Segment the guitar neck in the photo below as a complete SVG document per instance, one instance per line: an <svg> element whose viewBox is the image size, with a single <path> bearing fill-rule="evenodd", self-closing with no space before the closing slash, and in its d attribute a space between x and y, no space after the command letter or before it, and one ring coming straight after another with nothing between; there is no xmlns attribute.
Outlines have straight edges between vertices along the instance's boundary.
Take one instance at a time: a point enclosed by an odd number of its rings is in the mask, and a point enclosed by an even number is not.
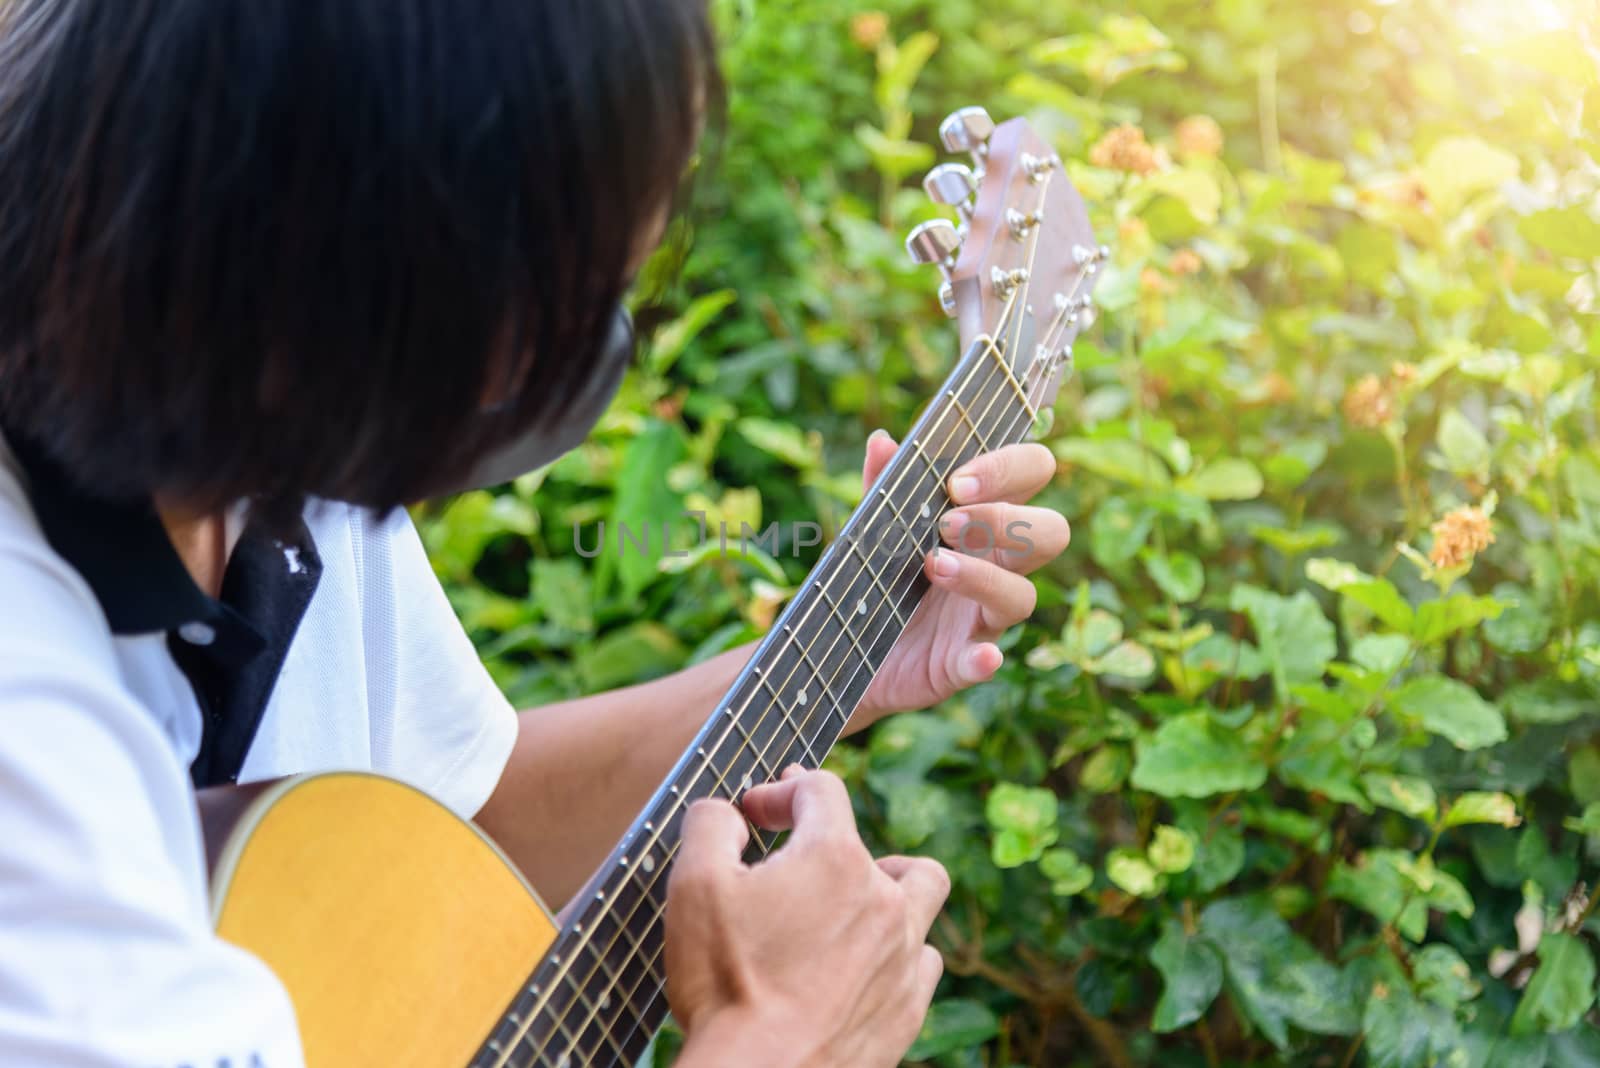
<svg viewBox="0 0 1600 1068"><path fill-rule="evenodd" d="M950 473L980 453L1025 439L1032 428L1032 412L1012 373L987 339L980 339L961 361L742 671L652 799L575 902L561 934L475 1059L475 1068L527 1065L547 1068L635 1062L665 1016L662 922L667 883L684 809L693 800L711 797L737 799L750 786L774 779L790 764L819 767L902 633L927 589L922 559L939 542L938 521L951 504L945 488ZM770 851L774 836L752 829L751 859Z"/></svg>

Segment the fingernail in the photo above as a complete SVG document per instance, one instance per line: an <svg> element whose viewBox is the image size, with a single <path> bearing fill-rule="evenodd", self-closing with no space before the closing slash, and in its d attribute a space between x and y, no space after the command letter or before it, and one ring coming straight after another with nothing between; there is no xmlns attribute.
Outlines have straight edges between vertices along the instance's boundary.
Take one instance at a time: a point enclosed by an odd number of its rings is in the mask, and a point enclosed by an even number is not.
<svg viewBox="0 0 1600 1068"><path fill-rule="evenodd" d="M890 435L884 428L877 428L869 436L869 440L880 439L890 440Z"/></svg>
<svg viewBox="0 0 1600 1068"><path fill-rule="evenodd" d="M958 574L960 566L957 554L944 549L940 549L936 551L933 563L933 568L936 575L942 578L949 579L954 577Z"/></svg>
<svg viewBox="0 0 1600 1068"><path fill-rule="evenodd" d="M978 478L968 475L962 475L951 479L951 493L953 498L959 502L971 500L978 494L980 486Z"/></svg>
<svg viewBox="0 0 1600 1068"><path fill-rule="evenodd" d="M799 764L791 764L783 770L780 776L780 780L785 780L790 779L804 772L804 767Z"/></svg>

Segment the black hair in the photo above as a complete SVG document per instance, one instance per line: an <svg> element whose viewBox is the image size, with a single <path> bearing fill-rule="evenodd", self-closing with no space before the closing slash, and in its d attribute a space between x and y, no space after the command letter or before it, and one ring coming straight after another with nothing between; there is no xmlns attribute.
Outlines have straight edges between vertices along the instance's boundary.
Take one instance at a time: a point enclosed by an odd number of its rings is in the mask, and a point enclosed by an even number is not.
<svg viewBox="0 0 1600 1068"><path fill-rule="evenodd" d="M558 420L585 380L652 225L669 209L719 85L704 0L8 0L0 11L0 426L31 438L87 488L107 497L161 496L207 508L242 498L292 503L312 494L390 508L464 475L485 452L541 420Z"/></svg>

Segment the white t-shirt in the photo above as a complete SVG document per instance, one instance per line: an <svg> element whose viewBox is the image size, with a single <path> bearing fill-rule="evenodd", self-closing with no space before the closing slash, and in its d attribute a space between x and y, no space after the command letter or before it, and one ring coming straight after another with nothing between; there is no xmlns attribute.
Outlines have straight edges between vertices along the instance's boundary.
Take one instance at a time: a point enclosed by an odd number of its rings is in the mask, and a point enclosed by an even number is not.
<svg viewBox="0 0 1600 1068"><path fill-rule="evenodd" d="M205 858L188 769L202 738L202 712L192 685L175 661L166 633L115 634L90 583L52 547L31 503L21 463L0 440L0 1066L293 1068L302 1061L290 1000L265 965L212 935ZM412 782L468 817L480 808L500 778L515 738L515 714L483 668L429 566L415 530L403 511L384 519L350 506L316 501L303 516L323 569L300 619L239 776L240 782L325 769L370 769ZM206 645L205 627L189 636Z"/></svg>

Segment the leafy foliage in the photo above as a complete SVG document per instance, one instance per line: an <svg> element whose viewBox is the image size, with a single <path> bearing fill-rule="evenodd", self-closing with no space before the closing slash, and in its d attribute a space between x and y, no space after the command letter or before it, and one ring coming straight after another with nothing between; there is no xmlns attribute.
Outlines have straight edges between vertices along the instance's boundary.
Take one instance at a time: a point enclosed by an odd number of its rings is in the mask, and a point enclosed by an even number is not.
<svg viewBox="0 0 1600 1068"><path fill-rule="evenodd" d="M1048 439L1062 466L1046 498L1077 524L1075 547L1040 578L1037 619L1007 636L1008 663L996 680L936 709L890 719L831 758L858 796L864 826L884 849L925 851L947 863L956 887L936 933L948 974L912 1058L942 1065L1587 1065L1597 1063L1594 872L1600 849L1600 456L1596 407L1600 63L1592 16L1547 26L1515 4L1357 1L1041 5L1032 0L726 1L729 123L696 191L697 209L645 275L678 280L639 313L654 341L591 441L548 469L424 519L434 560L498 678L520 703L555 699L669 672L760 633L818 553L800 540L740 538L777 519L836 528L858 497L861 442L876 425L903 432L956 349L927 277L904 262L900 235L935 211L914 187L940 114L976 100L998 115L1027 114L1055 139L1113 252L1098 330L1082 342ZM600 524L650 522L646 552L588 552ZM704 513L712 545L680 556L697 531L685 512Z"/></svg>

